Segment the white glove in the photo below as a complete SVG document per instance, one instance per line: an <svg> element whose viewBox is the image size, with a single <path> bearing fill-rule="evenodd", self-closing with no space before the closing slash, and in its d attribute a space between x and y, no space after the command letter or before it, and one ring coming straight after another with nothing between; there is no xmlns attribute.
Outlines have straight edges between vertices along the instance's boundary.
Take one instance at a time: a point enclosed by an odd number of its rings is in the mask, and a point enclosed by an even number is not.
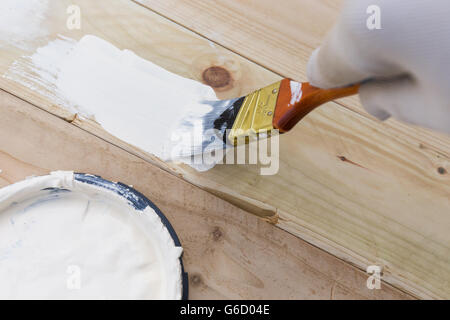
<svg viewBox="0 0 450 320"><path fill-rule="evenodd" d="M407 122L420 125L450 134L450 0L348 0L345 5L339 22L331 32L323 45L313 53L308 64L308 78L313 85L323 88L339 87L368 80L361 86L360 98L367 111L381 120L393 117ZM376 29L377 25L376 14L374 4L380 9L380 29Z"/></svg>

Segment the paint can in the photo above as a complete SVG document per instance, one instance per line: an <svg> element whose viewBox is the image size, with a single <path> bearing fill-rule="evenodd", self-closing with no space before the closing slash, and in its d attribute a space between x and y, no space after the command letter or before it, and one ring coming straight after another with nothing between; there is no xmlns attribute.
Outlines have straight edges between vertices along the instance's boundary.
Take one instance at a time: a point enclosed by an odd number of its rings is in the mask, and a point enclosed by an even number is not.
<svg viewBox="0 0 450 320"><path fill-rule="evenodd" d="M168 219L155 204L135 189L122 183L109 181L95 175L67 172L54 172L47 176L33 177L6 187L0 190L0 280L3 289L0 288L0 298L12 299L188 299L188 279L183 267L181 243Z"/></svg>

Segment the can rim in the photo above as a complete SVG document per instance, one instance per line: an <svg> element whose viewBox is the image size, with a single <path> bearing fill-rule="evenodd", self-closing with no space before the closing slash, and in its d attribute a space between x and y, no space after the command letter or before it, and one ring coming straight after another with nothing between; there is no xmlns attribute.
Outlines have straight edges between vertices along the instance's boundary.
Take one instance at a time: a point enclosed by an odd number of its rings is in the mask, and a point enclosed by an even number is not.
<svg viewBox="0 0 450 320"><path fill-rule="evenodd" d="M112 182L101 177L101 176L83 173L74 173L74 179L79 182L85 183L97 186L114 192L120 196L125 198L136 210L143 210L148 207L151 207L160 218L163 224L167 229L176 247L182 247L180 240L169 220L155 204L145 196L134 188L120 182ZM182 256L179 259L181 267L182 291L182 300L188 300L189 290L189 286L188 275L185 271Z"/></svg>

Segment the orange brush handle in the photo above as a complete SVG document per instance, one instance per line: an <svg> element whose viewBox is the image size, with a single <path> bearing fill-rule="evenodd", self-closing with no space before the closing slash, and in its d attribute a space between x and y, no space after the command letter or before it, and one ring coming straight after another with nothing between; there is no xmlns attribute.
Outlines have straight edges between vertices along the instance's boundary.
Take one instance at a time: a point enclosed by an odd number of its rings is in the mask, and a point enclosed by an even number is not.
<svg viewBox="0 0 450 320"><path fill-rule="evenodd" d="M313 86L306 82L304 83L299 83L292 81L289 79L283 79L281 84L273 120L273 126L281 132L286 132L290 130L302 119L309 113L319 106L327 102L340 98L357 94L359 90L359 85L342 88L332 89L321 89Z"/></svg>

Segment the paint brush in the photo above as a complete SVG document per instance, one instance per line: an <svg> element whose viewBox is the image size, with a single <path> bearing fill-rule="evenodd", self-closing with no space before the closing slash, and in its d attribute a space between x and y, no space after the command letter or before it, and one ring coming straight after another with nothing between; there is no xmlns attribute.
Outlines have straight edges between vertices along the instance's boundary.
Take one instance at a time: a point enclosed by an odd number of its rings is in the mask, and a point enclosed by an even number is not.
<svg viewBox="0 0 450 320"><path fill-rule="evenodd" d="M228 100L214 101L202 101L203 106L209 106L204 113L196 113L186 116L177 127L177 133L184 133L195 132L193 139L185 139L183 143L178 143L176 153L178 157L186 157L221 148L236 146L242 137L251 138L257 138L263 135L266 136L271 130L276 129L281 133L285 133L290 130L309 113L324 103L340 98L357 94L359 89L359 85L332 89L319 89L306 82L300 83L287 78L276 83L256 91L243 97Z"/></svg>

